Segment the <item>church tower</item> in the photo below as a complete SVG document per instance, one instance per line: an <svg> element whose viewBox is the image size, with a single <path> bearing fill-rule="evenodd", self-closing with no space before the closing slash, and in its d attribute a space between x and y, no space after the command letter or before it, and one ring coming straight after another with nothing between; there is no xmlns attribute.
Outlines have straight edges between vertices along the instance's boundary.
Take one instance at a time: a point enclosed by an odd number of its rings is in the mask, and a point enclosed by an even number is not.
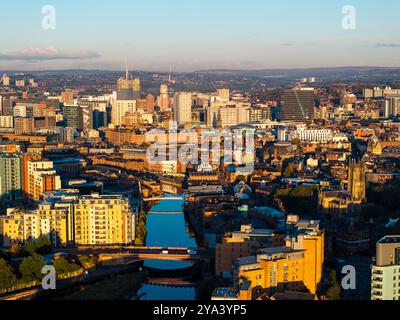
<svg viewBox="0 0 400 320"><path fill-rule="evenodd" d="M360 201L364 202L366 199L366 178L365 167L363 163L358 161L354 159L349 159L348 180L348 190L353 196L355 198Z"/></svg>

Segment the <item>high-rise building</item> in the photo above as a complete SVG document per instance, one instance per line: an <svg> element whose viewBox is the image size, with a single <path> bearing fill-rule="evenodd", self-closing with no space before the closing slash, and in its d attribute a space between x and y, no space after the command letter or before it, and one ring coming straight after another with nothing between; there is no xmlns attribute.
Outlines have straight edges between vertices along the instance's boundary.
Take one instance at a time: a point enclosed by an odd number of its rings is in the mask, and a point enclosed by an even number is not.
<svg viewBox="0 0 400 320"><path fill-rule="evenodd" d="M35 122L33 117L15 117L14 120L14 130L15 134L19 135L26 134L34 133L35 131Z"/></svg>
<svg viewBox="0 0 400 320"><path fill-rule="evenodd" d="M107 113L104 111L100 111L96 109L92 111L92 117L93 129L97 130L98 129L102 127L106 127L108 125L107 120Z"/></svg>
<svg viewBox="0 0 400 320"><path fill-rule="evenodd" d="M257 287L262 288L270 297L278 292L283 293L287 291L303 292L306 290L312 294L316 294L322 279L322 274L324 258L324 233L320 228L319 221L307 220L300 220L298 216L288 216L288 229L293 229L286 239L286 245L282 247L273 247L260 250L258 255L239 259L234 263L235 275L235 286L242 291L245 289L249 298L254 298L254 288L257 292Z"/></svg>
<svg viewBox="0 0 400 320"><path fill-rule="evenodd" d="M83 196L74 204L74 210L75 245L101 245L120 244L118 245L131 244L135 238L135 225L136 227L135 215L130 206L129 200L117 195L102 195L93 194L90 196Z"/></svg>
<svg viewBox="0 0 400 320"><path fill-rule="evenodd" d="M400 235L395 235L393 236L386 236L378 241L376 248L376 259L372 266L371 277L371 300L400 300Z"/></svg>
<svg viewBox="0 0 400 320"><path fill-rule="evenodd" d="M179 124L183 124L188 123L192 121L192 94L190 93L183 92L175 94L174 99L174 120Z"/></svg>
<svg viewBox="0 0 400 320"><path fill-rule="evenodd" d="M29 190L28 191L29 185L28 164L28 162L34 160L38 160L42 158L42 155L39 153L24 153L22 154L21 155L21 175L22 191L22 195L24 199L25 202L28 202L28 198Z"/></svg>
<svg viewBox="0 0 400 320"><path fill-rule="evenodd" d="M134 78L129 72L126 68L126 73L125 78L123 77L119 78L117 82L117 100L131 100L140 99L140 93L141 87L140 80L138 77Z"/></svg>
<svg viewBox="0 0 400 320"><path fill-rule="evenodd" d="M28 161L28 198L31 203L38 203L43 195L44 192L48 191L52 191L61 189L61 181L60 177L56 172L53 165L53 162L45 159L35 160Z"/></svg>
<svg viewBox="0 0 400 320"><path fill-rule="evenodd" d="M115 100L112 105L112 119L111 123L115 126L122 126L123 123L123 119L126 113L135 113L137 108L136 107L136 100Z"/></svg>
<svg viewBox="0 0 400 320"><path fill-rule="evenodd" d="M80 106L70 105L65 105L62 107L64 122L64 126L78 129L82 130L83 126L83 111Z"/></svg>
<svg viewBox="0 0 400 320"><path fill-rule="evenodd" d="M386 118L394 117L395 116L400 115L400 95L398 94L389 94L391 95L386 95L385 103L384 116Z"/></svg>
<svg viewBox="0 0 400 320"><path fill-rule="evenodd" d="M7 154L3 153L5 154L0 154L0 202L14 202L22 200L21 170L21 160L18 154Z"/></svg>
<svg viewBox="0 0 400 320"><path fill-rule="evenodd" d="M315 99L314 90L311 88L303 88L298 90L297 89L284 91L281 97L280 116L281 121L286 121L301 122L305 123L313 121L315 103Z"/></svg>
<svg viewBox="0 0 400 320"><path fill-rule="evenodd" d="M206 111L207 115L207 126L215 128L225 128L236 125L246 123L250 121L250 104L242 104L238 104L219 106L214 106L208 107Z"/></svg>
<svg viewBox="0 0 400 320"><path fill-rule="evenodd" d="M160 86L160 95L158 98L158 104L161 109L161 111L168 111L169 109L169 101L168 86L163 84L163 85Z"/></svg>

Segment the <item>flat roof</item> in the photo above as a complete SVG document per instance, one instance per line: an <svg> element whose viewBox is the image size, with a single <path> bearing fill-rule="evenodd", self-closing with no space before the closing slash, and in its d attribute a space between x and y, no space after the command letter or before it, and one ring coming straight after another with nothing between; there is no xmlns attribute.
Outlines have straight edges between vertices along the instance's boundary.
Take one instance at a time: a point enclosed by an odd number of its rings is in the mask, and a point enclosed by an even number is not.
<svg viewBox="0 0 400 320"><path fill-rule="evenodd" d="M381 244L388 243L400 243L400 235L396 235L392 236L386 236L380 240L379 239L378 243L383 243Z"/></svg>
<svg viewBox="0 0 400 320"><path fill-rule="evenodd" d="M232 298L236 298L238 295L238 293L236 289L227 287L228 288L216 288L211 296L216 297Z"/></svg>

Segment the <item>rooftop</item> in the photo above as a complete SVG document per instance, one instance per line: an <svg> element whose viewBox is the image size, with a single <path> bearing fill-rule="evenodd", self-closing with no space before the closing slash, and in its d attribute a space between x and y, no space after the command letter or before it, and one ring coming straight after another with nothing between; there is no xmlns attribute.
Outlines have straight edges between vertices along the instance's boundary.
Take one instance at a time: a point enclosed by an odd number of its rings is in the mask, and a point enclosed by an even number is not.
<svg viewBox="0 0 400 320"><path fill-rule="evenodd" d="M216 288L213 293L212 295L213 297L226 298L237 298L238 294L237 290L233 288Z"/></svg>
<svg viewBox="0 0 400 320"><path fill-rule="evenodd" d="M392 236L386 236L380 240L379 239L378 243L383 244L388 243L386 244L395 243L399 243L400 245L400 235L396 235Z"/></svg>

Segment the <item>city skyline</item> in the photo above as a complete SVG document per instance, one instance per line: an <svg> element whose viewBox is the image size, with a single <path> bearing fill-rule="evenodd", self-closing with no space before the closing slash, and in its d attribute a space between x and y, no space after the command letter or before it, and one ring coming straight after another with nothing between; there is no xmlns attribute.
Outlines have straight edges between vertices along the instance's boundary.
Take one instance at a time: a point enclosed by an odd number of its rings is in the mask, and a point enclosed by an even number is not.
<svg viewBox="0 0 400 320"><path fill-rule="evenodd" d="M157 0L142 2L117 0L112 3L96 3L90 0L84 3L64 2L55 0L50 3L43 1L21 1L24 10L19 10L15 3L1 3L2 22L12 27L0 29L0 35L8 45L0 48L0 69L30 71L64 69L124 70L125 58L131 70L162 71L192 71L204 69L254 69L338 67L347 66L371 66L400 67L397 56L400 48L396 32L400 24L395 16L400 3L387 0L384 7L377 2L353 1L349 3L342 1L323 3L314 0L294 4L290 1L282 1L278 4L271 1L252 0L245 3L222 1L215 3L203 0L202 5L175 0L167 3ZM50 4L55 9L56 25L54 30L45 30L42 26L42 7ZM343 15L342 10L345 5L354 5L356 16L355 29L345 30L342 26Z"/></svg>

